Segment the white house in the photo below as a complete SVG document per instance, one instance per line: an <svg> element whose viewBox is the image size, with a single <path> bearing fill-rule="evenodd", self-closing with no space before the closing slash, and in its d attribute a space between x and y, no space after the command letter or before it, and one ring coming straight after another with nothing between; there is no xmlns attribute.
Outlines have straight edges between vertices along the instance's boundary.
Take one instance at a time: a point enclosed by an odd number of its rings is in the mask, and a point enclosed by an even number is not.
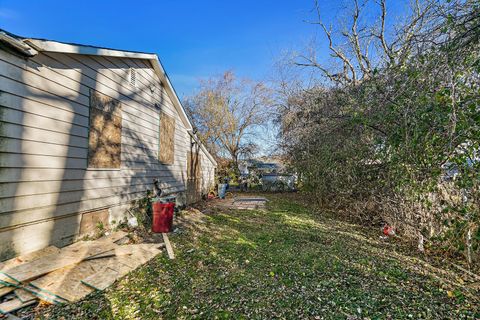
<svg viewBox="0 0 480 320"><path fill-rule="evenodd" d="M58 245L68 244L89 231L99 222L104 223L122 220L131 201L144 196L147 189L153 189L153 179L158 179L165 194L176 194L179 203L194 202L214 184L216 162L193 134L191 124L156 54L118 50L39 39L23 38L0 30L0 261L9 256L43 248L51 244Z"/></svg>

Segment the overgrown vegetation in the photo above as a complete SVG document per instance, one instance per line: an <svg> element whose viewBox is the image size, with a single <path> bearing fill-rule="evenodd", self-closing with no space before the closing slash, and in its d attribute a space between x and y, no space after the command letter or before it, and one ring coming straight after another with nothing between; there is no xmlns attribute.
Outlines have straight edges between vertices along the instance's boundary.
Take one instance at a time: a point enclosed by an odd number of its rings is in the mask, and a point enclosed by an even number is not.
<svg viewBox="0 0 480 320"><path fill-rule="evenodd" d="M139 227L145 230L150 230L152 222L153 213L152 212L152 200L154 196L152 191L147 190L147 191L143 197L135 200L131 201L129 210L128 211L131 216L135 218ZM124 223L128 224L128 220Z"/></svg>
<svg viewBox="0 0 480 320"><path fill-rule="evenodd" d="M301 87L286 94L279 118L282 128L283 145L300 176L303 188L311 193L322 208L328 208L364 223L372 224L389 223L405 234L418 238L419 248L442 253L447 252L462 258L471 268L480 264L480 43L480 5L478 1L417 1L409 18L389 37L385 36L386 14L386 1L372 2L380 5L380 18L374 25L361 25L364 5L354 1L350 27L339 31L347 46L336 46L333 32L322 23L318 4L318 21L313 22L324 30L334 58L341 68L334 70L321 64L313 57L304 56L298 65L313 67L326 77L327 81L308 89Z"/></svg>
<svg viewBox="0 0 480 320"><path fill-rule="evenodd" d="M165 253L132 273L105 292L94 294L75 304L43 310L39 318L62 319L330 319L471 319L480 317L478 289L469 288L473 280L466 274L460 278L447 270L440 270L416 257L401 252L408 252L396 239L378 240L378 230L328 219L322 215L311 211L293 201L295 194L269 195L270 200L267 211L211 211L210 215L203 215L194 210L178 215L179 232L170 235L177 259L170 261Z"/></svg>

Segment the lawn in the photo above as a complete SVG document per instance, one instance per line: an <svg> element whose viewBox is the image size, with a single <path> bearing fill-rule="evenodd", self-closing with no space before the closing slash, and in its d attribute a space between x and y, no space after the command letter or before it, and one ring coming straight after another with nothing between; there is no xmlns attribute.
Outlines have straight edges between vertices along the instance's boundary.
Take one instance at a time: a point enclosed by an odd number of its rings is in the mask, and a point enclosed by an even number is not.
<svg viewBox="0 0 480 320"><path fill-rule="evenodd" d="M191 211L183 213L179 230L170 236L176 255L176 260L169 260L166 254L159 256L146 265L130 274L105 292L94 294L75 304L44 309L37 317L68 319L170 319L174 318L223 319L276 319L447 319L480 318L478 297L472 291L455 285L463 281L450 281L447 273L406 254L396 242L379 239L379 230L365 228L330 219L319 213L314 213L284 195L271 195L266 211L211 211L205 215Z"/></svg>

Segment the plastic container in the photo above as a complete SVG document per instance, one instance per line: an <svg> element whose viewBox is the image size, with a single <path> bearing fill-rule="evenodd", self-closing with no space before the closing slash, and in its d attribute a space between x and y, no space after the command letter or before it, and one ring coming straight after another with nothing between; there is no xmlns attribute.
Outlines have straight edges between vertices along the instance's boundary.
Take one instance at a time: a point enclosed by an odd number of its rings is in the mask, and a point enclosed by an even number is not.
<svg viewBox="0 0 480 320"><path fill-rule="evenodd" d="M153 204L153 215L152 228L152 232L157 233L167 233L172 231L173 218L175 203L171 202L167 203L155 202Z"/></svg>
<svg viewBox="0 0 480 320"><path fill-rule="evenodd" d="M220 184L222 183L218 184L218 197L222 199L226 198L225 197L226 192L227 184Z"/></svg>

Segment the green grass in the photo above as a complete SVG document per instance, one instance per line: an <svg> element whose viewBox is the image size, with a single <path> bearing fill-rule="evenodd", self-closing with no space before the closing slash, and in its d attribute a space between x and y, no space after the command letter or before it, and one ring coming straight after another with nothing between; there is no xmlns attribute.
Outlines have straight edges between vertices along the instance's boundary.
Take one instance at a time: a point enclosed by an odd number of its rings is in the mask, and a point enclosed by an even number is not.
<svg viewBox="0 0 480 320"><path fill-rule="evenodd" d="M201 223L193 219L181 228L181 233L170 235L176 254L176 260L169 260L165 254L130 274L105 292L94 294L75 304L47 309L38 317L72 319L170 319L174 318L225 319L270 319L274 318L329 319L456 319L480 317L478 299L468 291L461 288L449 287L434 274L418 263L416 259L395 250L396 244L378 240L379 232L325 218L310 211L281 195L273 195L266 211L238 211L218 212L207 215Z"/></svg>

